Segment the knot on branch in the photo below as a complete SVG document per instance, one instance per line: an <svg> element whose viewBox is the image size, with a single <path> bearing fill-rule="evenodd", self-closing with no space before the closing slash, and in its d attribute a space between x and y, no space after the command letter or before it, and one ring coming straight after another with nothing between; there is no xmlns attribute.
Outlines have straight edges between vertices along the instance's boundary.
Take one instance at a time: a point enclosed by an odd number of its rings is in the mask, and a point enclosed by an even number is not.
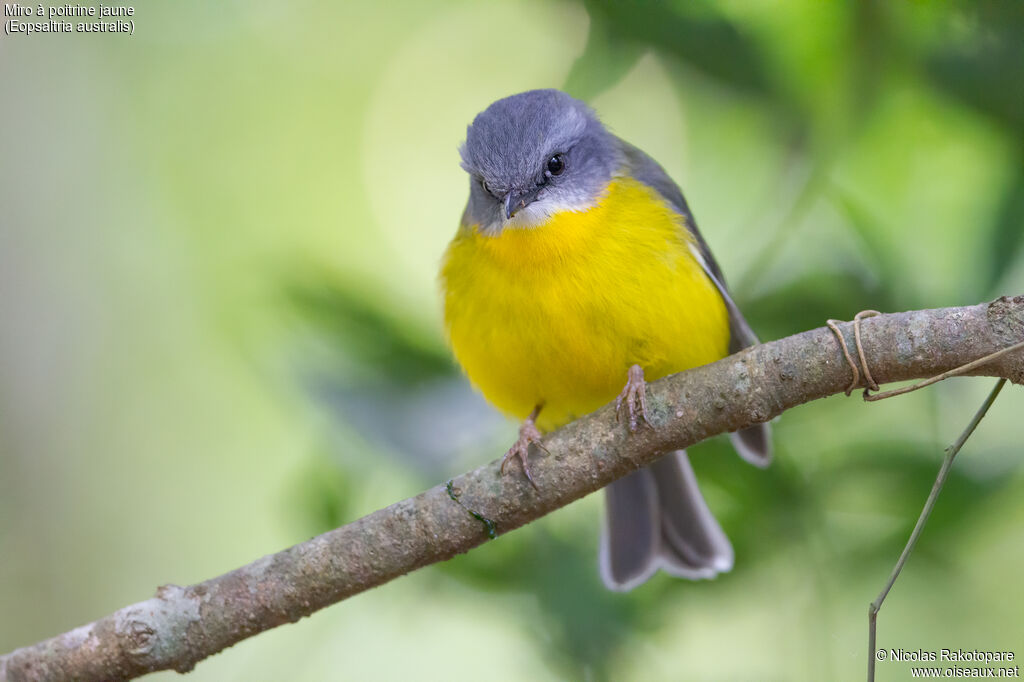
<svg viewBox="0 0 1024 682"><path fill-rule="evenodd" d="M135 665L147 670L173 668L182 673L190 671L203 656L197 652L192 651L189 626L200 620L199 598L184 588L174 585L164 585L159 588L156 597L123 609L115 614L114 630L120 648Z"/></svg>
<svg viewBox="0 0 1024 682"><path fill-rule="evenodd" d="M116 633L125 651L134 656L144 656L149 653L153 646L156 632L152 626L143 620L122 620L117 624Z"/></svg>

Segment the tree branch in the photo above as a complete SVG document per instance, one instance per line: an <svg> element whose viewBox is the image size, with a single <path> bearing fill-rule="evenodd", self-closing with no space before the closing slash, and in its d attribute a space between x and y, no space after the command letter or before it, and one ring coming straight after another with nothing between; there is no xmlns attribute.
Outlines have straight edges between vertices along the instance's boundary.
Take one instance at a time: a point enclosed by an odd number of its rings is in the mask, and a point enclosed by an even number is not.
<svg viewBox="0 0 1024 682"><path fill-rule="evenodd" d="M715 363L650 383L647 403L652 426L630 434L607 405L545 437L546 452L535 452L533 469L537 491L518 473L502 476L496 461L311 540L189 588L163 585L151 599L124 608L96 622L0 657L0 682L55 680L127 680L156 670L173 669L186 673L199 661L259 632L287 623L421 567L444 560L484 543L493 529L503 534L564 506L657 459L666 451L688 447L711 436L768 420L799 404L845 391L852 373L831 330L824 327L747 349ZM1024 295L979 305L883 315L862 321L863 348L872 373L879 383L931 377L1024 340ZM1015 351L969 373L1024 383L1024 351ZM851 323L840 327L850 347L854 347Z"/></svg>

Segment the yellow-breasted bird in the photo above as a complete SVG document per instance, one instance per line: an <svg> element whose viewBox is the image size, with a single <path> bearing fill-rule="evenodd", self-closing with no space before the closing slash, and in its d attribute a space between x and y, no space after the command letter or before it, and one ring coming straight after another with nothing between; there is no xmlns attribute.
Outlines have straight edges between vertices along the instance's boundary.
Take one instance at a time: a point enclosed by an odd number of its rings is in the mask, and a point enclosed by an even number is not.
<svg viewBox="0 0 1024 682"><path fill-rule="evenodd" d="M619 412L626 411L631 431L646 417L645 382L719 359L757 341L729 295L720 271L698 230L680 189L651 157L608 131L587 105L557 90L533 90L498 100L475 118L460 149L463 167L470 175L470 195L458 232L446 251L441 272L447 333L453 352L474 385L499 409L522 420L519 438L502 461L518 458L531 481L527 448L542 435L617 398ZM705 503L684 450L678 451L609 485L600 554L601 577L610 589L631 590L659 569L685 578L710 578L733 567L733 548ZM768 425L757 425L731 435L740 456L761 467L772 458Z"/></svg>

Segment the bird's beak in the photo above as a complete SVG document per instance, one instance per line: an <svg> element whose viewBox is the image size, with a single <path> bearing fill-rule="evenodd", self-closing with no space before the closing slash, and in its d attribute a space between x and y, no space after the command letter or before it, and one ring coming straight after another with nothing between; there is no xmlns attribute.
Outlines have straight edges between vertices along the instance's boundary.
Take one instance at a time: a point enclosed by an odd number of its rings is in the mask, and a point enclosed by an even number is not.
<svg viewBox="0 0 1024 682"><path fill-rule="evenodd" d="M504 211L507 219L511 219L516 213L530 204L535 201L541 189L539 185L526 190L519 190L513 189L508 192L504 199Z"/></svg>

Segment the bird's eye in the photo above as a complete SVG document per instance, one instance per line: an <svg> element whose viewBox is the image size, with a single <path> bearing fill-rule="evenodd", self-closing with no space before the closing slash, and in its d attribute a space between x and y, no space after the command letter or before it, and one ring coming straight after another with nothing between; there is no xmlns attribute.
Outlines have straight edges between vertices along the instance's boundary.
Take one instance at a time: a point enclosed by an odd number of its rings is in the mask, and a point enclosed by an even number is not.
<svg viewBox="0 0 1024 682"><path fill-rule="evenodd" d="M565 170L565 162L562 154L556 154L549 158L546 165L547 171L550 175L559 175Z"/></svg>
<svg viewBox="0 0 1024 682"><path fill-rule="evenodd" d="M480 184L484 191L488 193L493 194L493 191L492 193L488 184L485 180L481 178L480 180Z"/></svg>

